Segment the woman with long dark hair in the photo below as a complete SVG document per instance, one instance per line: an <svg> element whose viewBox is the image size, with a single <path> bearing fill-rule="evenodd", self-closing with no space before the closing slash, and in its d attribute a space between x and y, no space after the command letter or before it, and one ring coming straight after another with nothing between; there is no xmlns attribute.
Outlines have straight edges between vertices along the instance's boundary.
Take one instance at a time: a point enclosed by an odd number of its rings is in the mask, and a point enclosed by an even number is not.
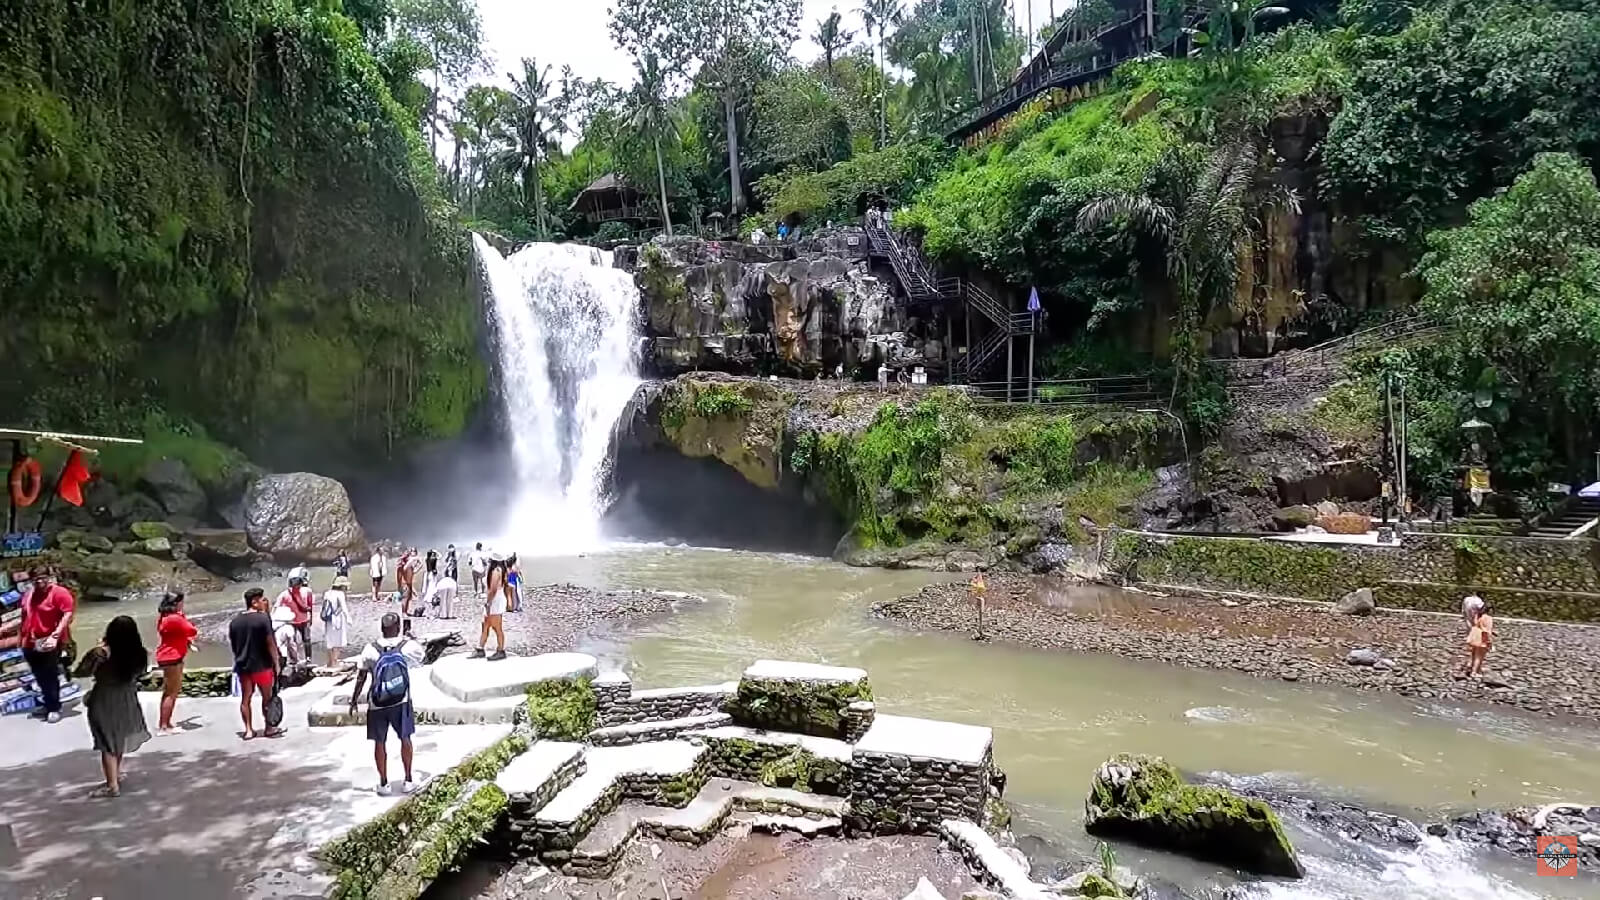
<svg viewBox="0 0 1600 900"><path fill-rule="evenodd" d="M157 634L160 640L155 656L156 665L161 669L163 676L162 696L159 709L158 733L164 735L176 733L172 720L176 702L181 693L185 660L198 633L197 629L184 615L184 592L166 593L158 608Z"/></svg>
<svg viewBox="0 0 1600 900"><path fill-rule="evenodd" d="M137 696L137 685L149 667L149 656L142 643L136 622L124 614L108 622L101 644L85 656L79 672L92 675L94 683L85 700L88 721L95 749L100 752L106 783L94 793L97 797L116 797L120 795L123 756L136 750L150 737Z"/></svg>
<svg viewBox="0 0 1600 900"><path fill-rule="evenodd" d="M507 594L506 587L507 559L499 554L492 554L487 575L487 593L485 613L478 647L470 654L471 658L484 658L491 630L498 638L498 650L487 658L492 661L506 659L505 647L506 641L503 626L503 616L507 609Z"/></svg>

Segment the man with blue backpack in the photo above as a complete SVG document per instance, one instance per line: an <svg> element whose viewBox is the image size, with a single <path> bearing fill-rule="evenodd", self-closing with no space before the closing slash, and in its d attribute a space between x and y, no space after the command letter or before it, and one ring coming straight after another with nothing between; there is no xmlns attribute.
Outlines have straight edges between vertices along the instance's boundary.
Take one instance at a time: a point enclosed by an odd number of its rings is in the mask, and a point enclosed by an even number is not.
<svg viewBox="0 0 1600 900"><path fill-rule="evenodd" d="M425 654L424 648L409 636L401 634L401 617L390 611L381 620L382 637L367 645L358 660L358 677L352 692L349 710L354 715L363 690L370 676L372 684L367 697L366 723L368 738L374 742L374 757L379 779L377 794L386 795L392 793L388 780L387 733L392 729L400 740L404 779L398 790L404 795L414 791L412 736L416 728L410 693L410 669L422 665Z"/></svg>

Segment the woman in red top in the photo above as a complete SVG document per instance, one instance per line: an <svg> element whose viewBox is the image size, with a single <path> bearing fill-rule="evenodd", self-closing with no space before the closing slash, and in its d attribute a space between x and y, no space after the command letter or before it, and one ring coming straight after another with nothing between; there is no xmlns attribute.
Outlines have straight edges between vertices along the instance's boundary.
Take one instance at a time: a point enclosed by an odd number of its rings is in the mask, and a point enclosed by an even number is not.
<svg viewBox="0 0 1600 900"><path fill-rule="evenodd" d="M159 709L158 733L164 735L178 732L171 722L176 702L181 692L185 659L198 633L196 628L183 614L184 594L180 592L166 595L159 605L157 631L160 642L155 655L156 662L163 674L163 692Z"/></svg>

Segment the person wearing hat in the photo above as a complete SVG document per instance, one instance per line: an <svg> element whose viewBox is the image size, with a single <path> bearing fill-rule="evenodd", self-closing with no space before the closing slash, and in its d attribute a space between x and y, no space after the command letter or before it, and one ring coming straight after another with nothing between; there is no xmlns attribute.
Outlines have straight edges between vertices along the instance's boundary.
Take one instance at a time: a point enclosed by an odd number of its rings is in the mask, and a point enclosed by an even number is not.
<svg viewBox="0 0 1600 900"><path fill-rule="evenodd" d="M348 578L344 576L336 576L330 589L324 593L319 613L324 629L324 644L329 668L337 667L341 653L348 645L348 617L347 602Z"/></svg>
<svg viewBox="0 0 1600 900"><path fill-rule="evenodd" d="M490 633L494 632L498 639L498 650L491 656L487 656L490 661L506 659L505 647L506 643L503 627L503 616L507 609L506 577L508 566L507 556L496 551L490 555L487 577L487 593L485 614L479 644L471 654L470 658L484 658Z"/></svg>

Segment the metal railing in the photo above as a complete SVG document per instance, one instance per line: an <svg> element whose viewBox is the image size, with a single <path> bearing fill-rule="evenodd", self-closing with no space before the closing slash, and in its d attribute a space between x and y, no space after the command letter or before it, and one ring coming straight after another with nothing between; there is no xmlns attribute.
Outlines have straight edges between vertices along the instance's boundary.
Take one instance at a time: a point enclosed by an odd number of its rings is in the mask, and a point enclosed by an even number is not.
<svg viewBox="0 0 1600 900"><path fill-rule="evenodd" d="M968 383L967 390L981 400L988 402L1016 404L1073 406L1146 406L1160 399L1151 379L1145 376L1110 376L1098 378L1043 380L1031 382L1001 381Z"/></svg>

